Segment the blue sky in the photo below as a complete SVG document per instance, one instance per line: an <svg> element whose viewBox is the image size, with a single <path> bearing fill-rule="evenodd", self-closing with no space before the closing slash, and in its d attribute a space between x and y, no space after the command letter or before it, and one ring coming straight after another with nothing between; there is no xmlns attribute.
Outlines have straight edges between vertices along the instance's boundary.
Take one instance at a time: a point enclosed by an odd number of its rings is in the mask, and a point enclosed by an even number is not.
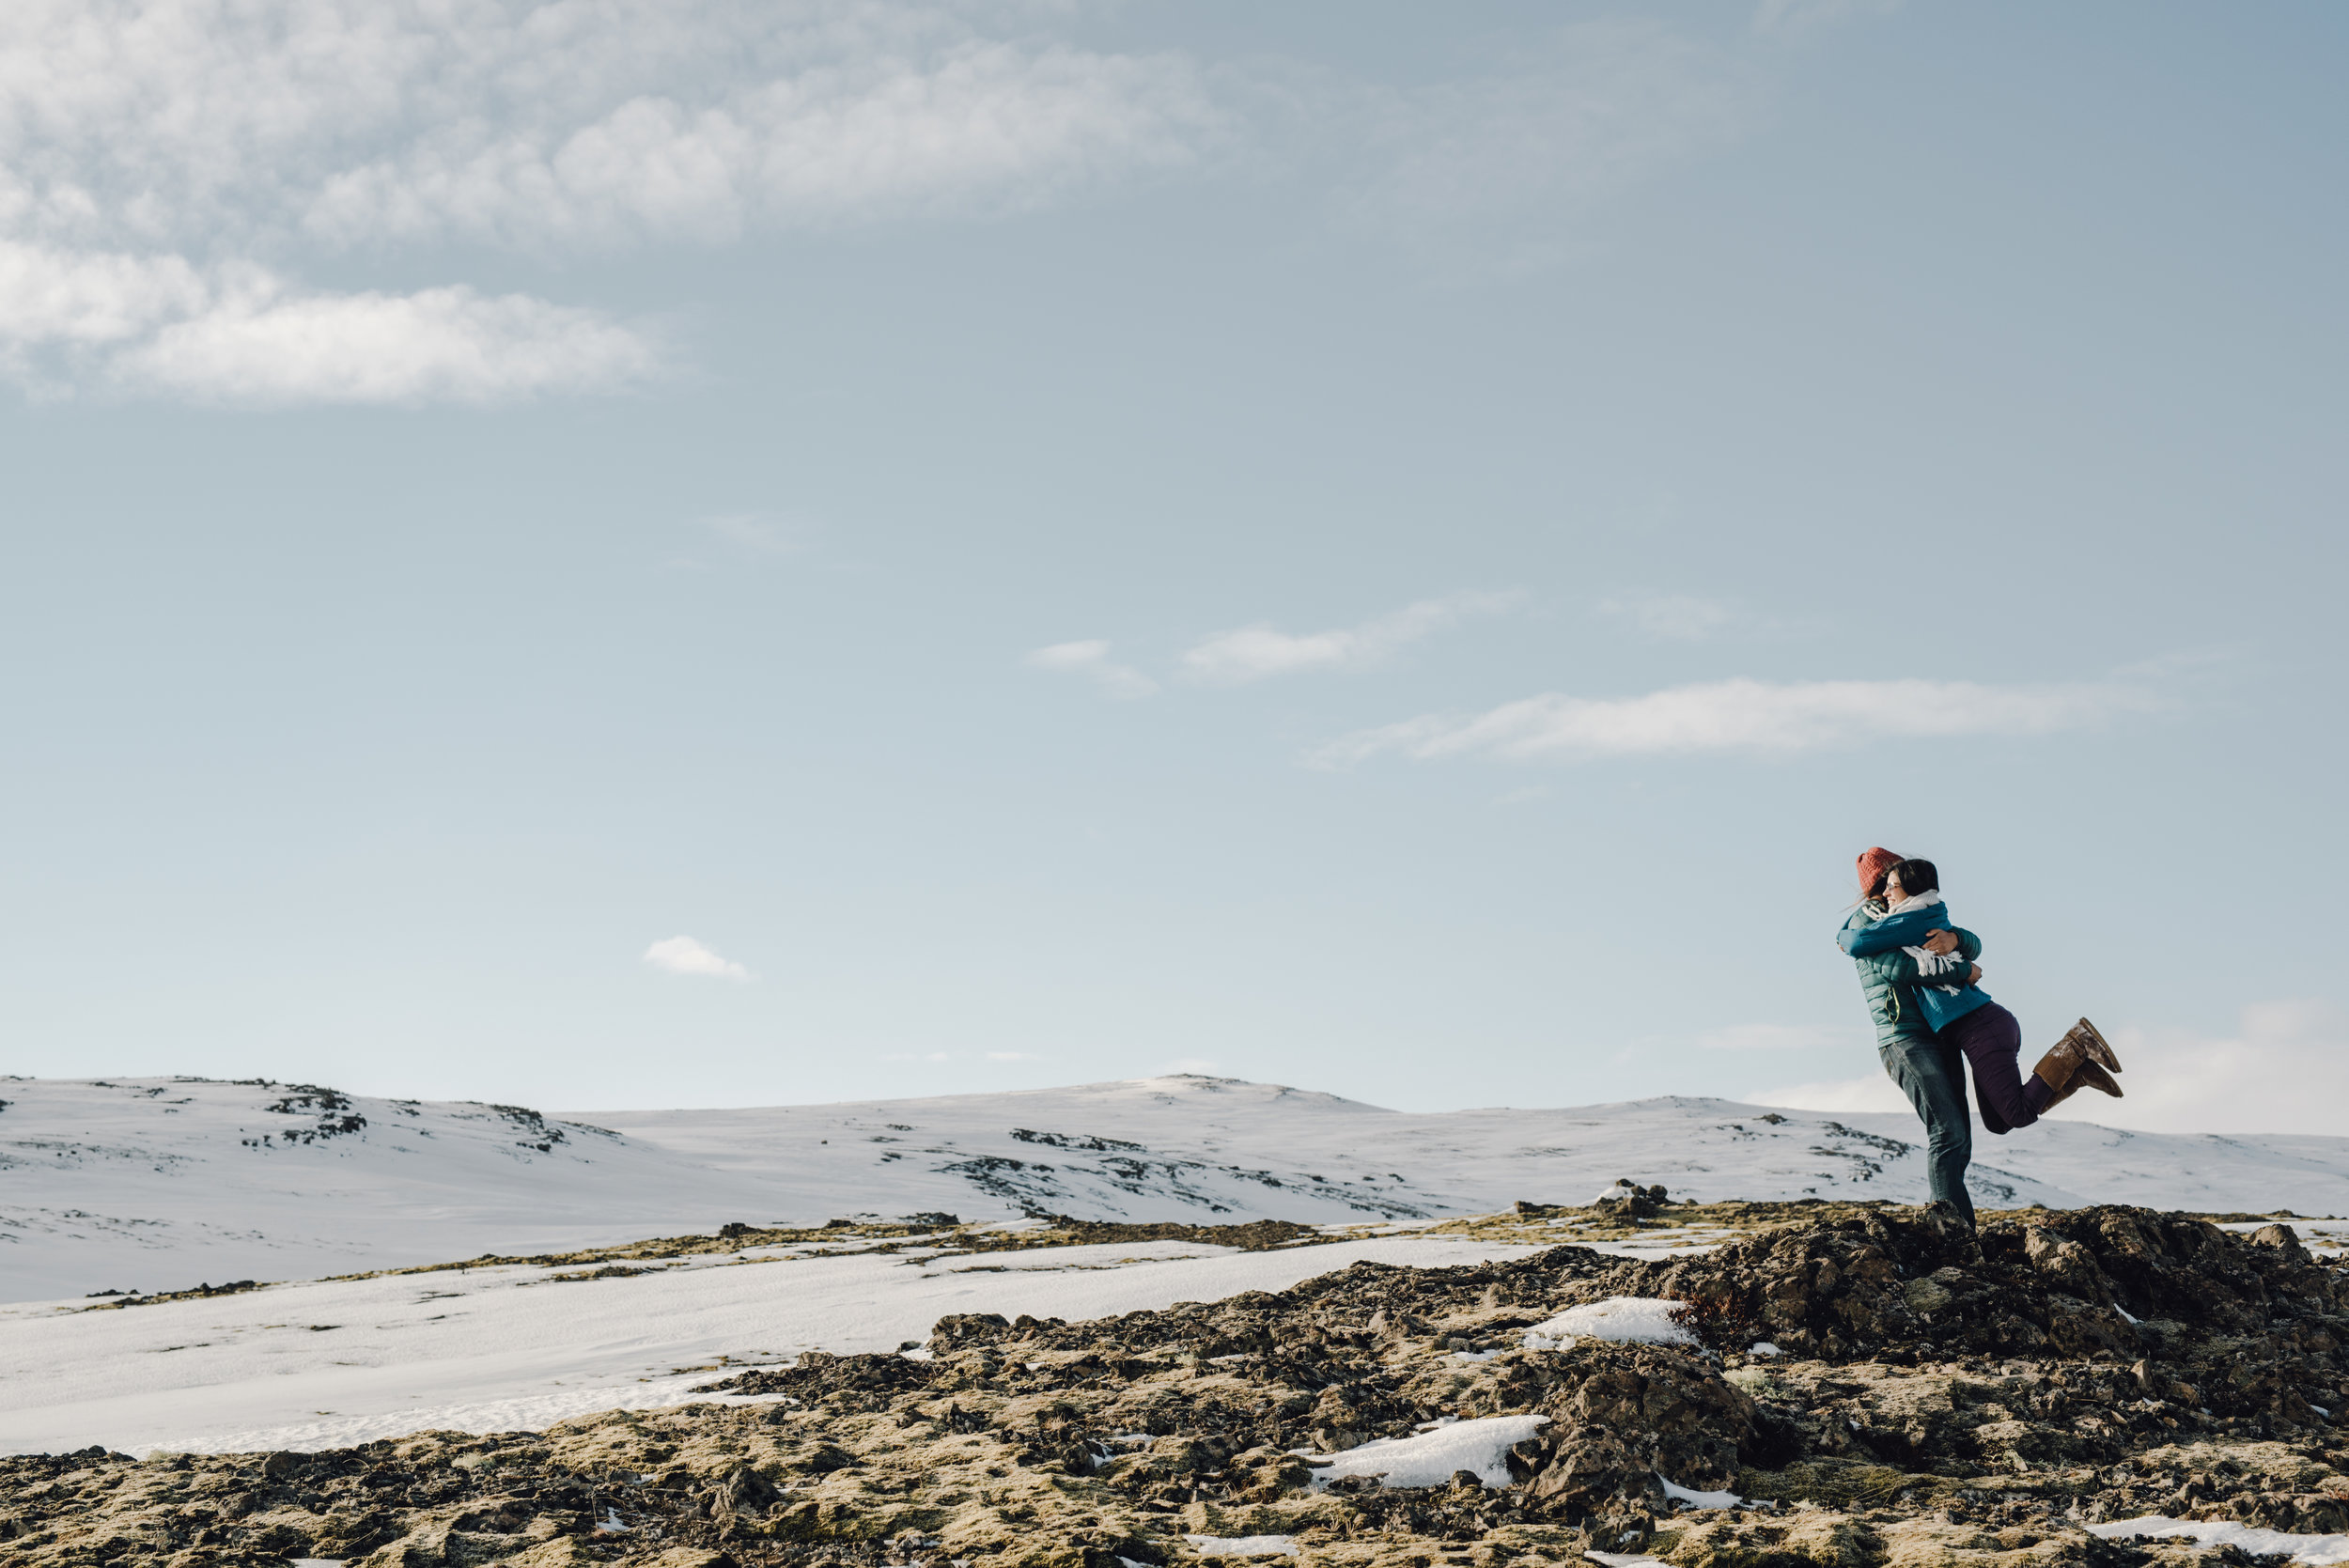
<svg viewBox="0 0 2349 1568"><path fill-rule="evenodd" d="M2327 6L754 5L715 0L359 6L33 0L0 18L0 461L6 461L0 979L13 1073L266 1076L562 1108L791 1101L1039 1085L1189 1067L1423 1109L1721 1093L1856 1110L1884 1101L1855 982L1829 944L1862 846L1930 855L2030 1042L2092 1015L2138 1070L2099 1120L2220 1130L2333 1130L2349 1102L2341 948L2343 159L2349 17Z"/></svg>

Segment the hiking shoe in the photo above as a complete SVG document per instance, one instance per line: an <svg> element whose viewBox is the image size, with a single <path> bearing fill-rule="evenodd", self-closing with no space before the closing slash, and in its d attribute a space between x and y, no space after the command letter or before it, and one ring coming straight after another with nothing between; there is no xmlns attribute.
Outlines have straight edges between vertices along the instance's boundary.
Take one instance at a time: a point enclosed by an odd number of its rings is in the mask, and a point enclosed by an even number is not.
<svg viewBox="0 0 2349 1568"><path fill-rule="evenodd" d="M2123 1068L2111 1048L2091 1021L2082 1017L2067 1032L2062 1043L2077 1043L2081 1057L2111 1072L2121 1072Z"/></svg>
<svg viewBox="0 0 2349 1568"><path fill-rule="evenodd" d="M1975 1233L1976 1225L1974 1220L1947 1199L1933 1200L1925 1207L1924 1213L1929 1221L1942 1228L1955 1230L1969 1235Z"/></svg>
<svg viewBox="0 0 2349 1568"><path fill-rule="evenodd" d="M2066 1049L2074 1044L2067 1035L2066 1041L2050 1050L2033 1069L2033 1075L2049 1084L2054 1092L2042 1111L2043 1115L2066 1100L2082 1086L2092 1087L2114 1097L2123 1097L2123 1090L2099 1063L2078 1056L2076 1051Z"/></svg>
<svg viewBox="0 0 2349 1568"><path fill-rule="evenodd" d="M2032 1070L2056 1091L2055 1104L2076 1088L2075 1076L2083 1066L2094 1066L2101 1077L2107 1070L2119 1071L2120 1064L2110 1048L2090 1021L2083 1017L2063 1035ZM2105 1091L2119 1095L2116 1087Z"/></svg>

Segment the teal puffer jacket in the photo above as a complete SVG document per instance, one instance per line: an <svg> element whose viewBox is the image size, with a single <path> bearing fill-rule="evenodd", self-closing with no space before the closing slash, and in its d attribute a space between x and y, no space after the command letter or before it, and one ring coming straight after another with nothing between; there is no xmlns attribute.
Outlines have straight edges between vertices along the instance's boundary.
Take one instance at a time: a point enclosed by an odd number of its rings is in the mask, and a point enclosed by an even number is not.
<svg viewBox="0 0 2349 1568"><path fill-rule="evenodd" d="M1916 994L1921 977L1916 960L1902 948L1854 959L1880 1047L1931 1043L1934 1031ZM1958 955L1969 965L1979 959L1982 945L1970 931L1952 928L1959 942ZM1870 924L1881 916L1885 906L1878 903L1856 909L1843 928Z"/></svg>

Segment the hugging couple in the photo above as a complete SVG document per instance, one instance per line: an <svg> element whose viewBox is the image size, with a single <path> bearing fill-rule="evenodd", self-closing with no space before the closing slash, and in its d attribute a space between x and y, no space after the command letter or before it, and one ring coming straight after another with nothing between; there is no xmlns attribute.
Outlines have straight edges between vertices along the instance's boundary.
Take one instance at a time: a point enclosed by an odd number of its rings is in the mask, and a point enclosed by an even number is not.
<svg viewBox="0 0 2349 1568"><path fill-rule="evenodd" d="M1964 1181L1972 1140L1962 1059L1971 1071L1985 1126L1998 1135L2026 1126L2084 1085L2119 1098L2123 1092L2111 1076L2122 1064L2093 1025L2082 1017L2027 1076L2019 1071L2021 1030L2015 1017L1979 988L1981 943L1971 933L1952 925L1934 863L1873 846L1857 859L1862 900L1838 935L1838 945L1855 960L1878 1035L1880 1059L1925 1124L1931 1200L1971 1225L1975 1213Z"/></svg>

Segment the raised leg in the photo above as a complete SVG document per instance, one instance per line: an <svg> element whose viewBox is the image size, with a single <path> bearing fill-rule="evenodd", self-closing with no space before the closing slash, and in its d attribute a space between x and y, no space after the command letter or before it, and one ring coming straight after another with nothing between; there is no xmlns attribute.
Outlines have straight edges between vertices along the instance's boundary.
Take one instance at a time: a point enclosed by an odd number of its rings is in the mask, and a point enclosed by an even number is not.
<svg viewBox="0 0 2349 1568"><path fill-rule="evenodd" d="M2035 1074L2028 1077L2019 1069L2020 1026L2010 1011L1993 1001L1972 1011L1940 1031L1936 1039L1959 1048L1968 1061L1985 1126L1996 1134L2034 1124L2061 1085L2046 1082Z"/></svg>

